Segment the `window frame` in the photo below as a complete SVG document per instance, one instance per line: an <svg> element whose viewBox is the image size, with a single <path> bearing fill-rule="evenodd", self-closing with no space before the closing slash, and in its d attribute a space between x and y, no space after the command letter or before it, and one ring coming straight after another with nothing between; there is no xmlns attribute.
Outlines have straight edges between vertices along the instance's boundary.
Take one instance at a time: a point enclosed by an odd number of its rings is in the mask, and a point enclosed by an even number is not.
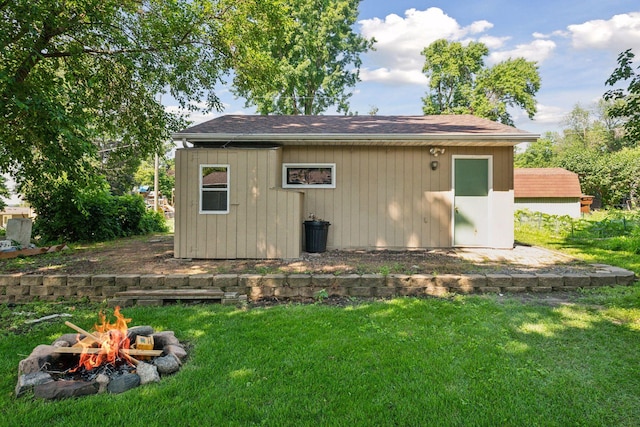
<svg viewBox="0 0 640 427"><path fill-rule="evenodd" d="M231 173L229 164L200 164L199 171L199 214L228 214L230 209L230 175ZM227 177L226 186L224 189L210 188L205 189L203 185L203 168L226 168ZM227 193L225 210L203 210L203 196L204 192L223 192L223 191Z"/></svg>
<svg viewBox="0 0 640 427"><path fill-rule="evenodd" d="M307 189L336 188L336 163L283 163L282 168L282 188L295 189ZM287 170L290 168L297 168L302 169L309 168L330 169L331 177L331 184L291 184L287 182Z"/></svg>

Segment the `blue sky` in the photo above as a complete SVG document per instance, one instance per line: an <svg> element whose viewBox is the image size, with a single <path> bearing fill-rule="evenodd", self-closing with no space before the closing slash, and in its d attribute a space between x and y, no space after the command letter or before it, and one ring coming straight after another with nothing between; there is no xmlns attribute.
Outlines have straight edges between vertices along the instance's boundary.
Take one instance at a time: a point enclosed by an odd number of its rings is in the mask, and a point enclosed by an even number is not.
<svg viewBox="0 0 640 427"><path fill-rule="evenodd" d="M489 47L490 54L485 63L491 65L511 57L523 57L538 63L542 84L537 96L538 113L532 122L521 111L513 111L516 127L536 133L559 130L564 117L577 103L586 108L591 107L607 89L604 83L615 67L618 54L631 47L640 59L640 5L637 0L539 0L535 1L515 0L455 1L363 0L360 5L360 16L355 30L367 37L375 37L378 41L375 51L364 54L360 76L362 80L355 88L351 101L351 110L366 115L375 105L379 115L422 115L422 98L426 92L428 81L421 71L424 60L420 53L423 48L438 38L459 41L481 41ZM244 108L244 100L235 98L225 87L217 92L226 106L222 114L255 113L253 108ZM197 123L221 114L212 113L206 115L192 114L192 120ZM167 99L168 109L175 109Z"/></svg>
<svg viewBox="0 0 640 427"><path fill-rule="evenodd" d="M620 52L632 47L640 65L640 3L636 0L459 0L437 1L397 0L362 0L356 30L367 37L375 37L378 41L375 51L364 54L360 82L355 88L351 103L352 110L365 115L375 106L379 115L422 115L422 100L429 83L421 72L424 60L420 53L423 48L438 38L459 41L481 41L490 48L490 56L486 62L489 66L510 57L521 57L538 62L542 84L537 96L538 112L533 121L520 111L513 111L516 127L535 133L560 130L564 118L576 104L589 109L607 89L604 83L616 66L616 59ZM253 114L256 110L244 107L244 100L235 98L226 87L219 87L218 94L226 107L222 113L192 114L191 119L195 124L223 114ZM176 111L178 106L166 95L163 100L168 110Z"/></svg>

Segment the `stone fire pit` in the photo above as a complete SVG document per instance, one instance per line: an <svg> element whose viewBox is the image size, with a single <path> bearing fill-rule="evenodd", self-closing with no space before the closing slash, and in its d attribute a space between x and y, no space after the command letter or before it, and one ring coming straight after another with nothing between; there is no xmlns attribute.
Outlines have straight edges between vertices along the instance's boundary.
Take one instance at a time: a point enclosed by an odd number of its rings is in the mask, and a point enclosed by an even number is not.
<svg viewBox="0 0 640 427"><path fill-rule="evenodd" d="M20 361L18 371L18 380L15 390L16 397L20 397L32 389L35 397L47 399L59 399L101 393L121 393L139 385L160 381L161 377L177 372L187 355L185 348L175 336L173 331L158 332L149 326L125 327L117 330L112 328L95 332L88 332L69 322L64 323L79 332L62 335L49 345L37 345L28 357ZM122 321L131 320L122 318L116 323L122 327ZM122 348L117 348L117 343L123 343ZM108 327L116 326L106 322Z"/></svg>

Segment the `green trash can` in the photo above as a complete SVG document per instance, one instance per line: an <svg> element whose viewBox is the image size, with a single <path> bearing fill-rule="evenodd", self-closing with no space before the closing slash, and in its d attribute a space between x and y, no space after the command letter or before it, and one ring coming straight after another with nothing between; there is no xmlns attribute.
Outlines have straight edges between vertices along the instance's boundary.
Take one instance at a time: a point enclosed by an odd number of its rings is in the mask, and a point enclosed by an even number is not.
<svg viewBox="0 0 640 427"><path fill-rule="evenodd" d="M305 235L305 252L316 253L326 252L326 247L328 235L328 229L330 225L329 221L310 220L308 221L304 221Z"/></svg>

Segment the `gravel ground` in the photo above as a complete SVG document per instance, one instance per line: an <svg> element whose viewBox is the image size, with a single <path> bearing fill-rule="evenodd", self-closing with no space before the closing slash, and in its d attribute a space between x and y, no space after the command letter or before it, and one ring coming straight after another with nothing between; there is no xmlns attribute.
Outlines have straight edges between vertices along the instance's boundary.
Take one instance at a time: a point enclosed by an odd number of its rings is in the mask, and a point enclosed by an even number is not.
<svg viewBox="0 0 640 427"><path fill-rule="evenodd" d="M89 247L78 246L66 251L17 259L0 261L0 273L53 274L159 274L284 273L325 273L336 274L363 273L402 274L523 273L561 273L596 270L564 254L544 249L519 245L510 250L478 249L442 249L399 251L379 250L369 251L361 250L343 251L331 250L320 254L304 253L299 259L285 260L193 260L174 259L173 254L173 235L159 235L125 239Z"/></svg>

